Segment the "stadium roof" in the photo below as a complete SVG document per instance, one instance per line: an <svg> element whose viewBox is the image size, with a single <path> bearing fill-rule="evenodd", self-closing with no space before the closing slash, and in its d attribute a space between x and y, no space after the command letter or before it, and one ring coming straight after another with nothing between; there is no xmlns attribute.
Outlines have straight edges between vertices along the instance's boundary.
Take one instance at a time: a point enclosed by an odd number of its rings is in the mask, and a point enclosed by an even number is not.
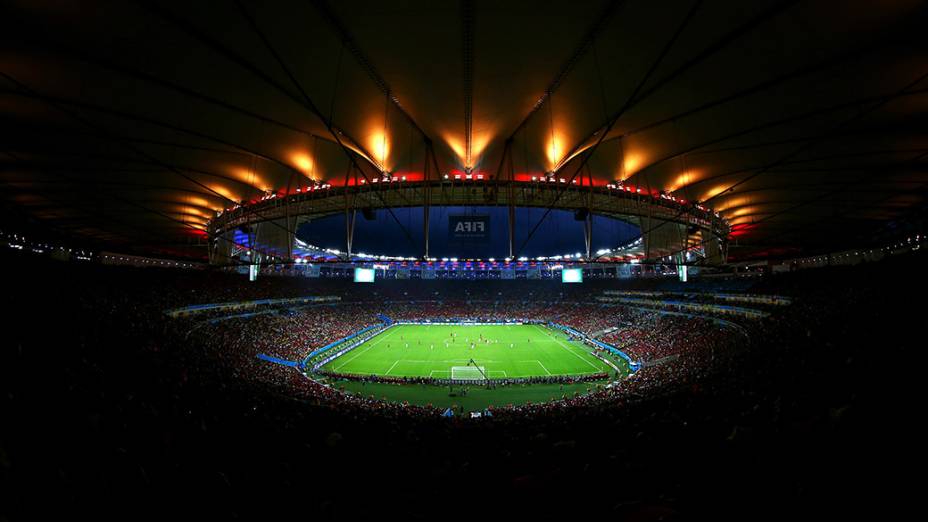
<svg viewBox="0 0 928 522"><path fill-rule="evenodd" d="M924 204L928 179L928 50L923 2L644 2L436 1L184 2L50 2L30 0L8 3L2 16L5 41L0 59L0 104L3 122L1 192L6 203L73 235L149 251L181 250L206 255L196 244L214 212L272 191L321 183L342 186L353 161L370 177L386 172L416 180L431 161L441 173L473 171L494 179L509 153L516 180L552 173L569 179L589 172L597 185L618 182L667 192L718 210L733 226L734 247L756 252L825 245L846 246Z"/></svg>

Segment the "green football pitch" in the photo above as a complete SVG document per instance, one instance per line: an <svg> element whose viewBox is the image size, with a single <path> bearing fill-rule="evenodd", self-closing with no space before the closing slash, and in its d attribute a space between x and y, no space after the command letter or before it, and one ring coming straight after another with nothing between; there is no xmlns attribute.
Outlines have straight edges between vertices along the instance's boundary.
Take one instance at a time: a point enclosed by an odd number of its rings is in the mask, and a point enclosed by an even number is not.
<svg viewBox="0 0 928 522"><path fill-rule="evenodd" d="M400 377L421 377L465 379L481 379L482 375L495 379L555 376L581 376L599 373L614 374L613 368L591 354L589 348L580 342L570 341L566 334L540 325L478 325L397 325L389 328L348 353L328 363L323 369L342 374Z"/></svg>

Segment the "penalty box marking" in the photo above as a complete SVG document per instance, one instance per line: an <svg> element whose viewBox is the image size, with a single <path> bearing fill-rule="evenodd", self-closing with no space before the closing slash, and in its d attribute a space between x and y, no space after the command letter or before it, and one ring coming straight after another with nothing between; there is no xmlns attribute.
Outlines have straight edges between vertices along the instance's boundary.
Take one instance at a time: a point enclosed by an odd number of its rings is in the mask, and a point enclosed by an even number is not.
<svg viewBox="0 0 928 522"><path fill-rule="evenodd" d="M465 363L469 362L469 359L450 360L411 360L399 359L401 360L396 360L384 374L385 375L389 374L399 363L412 363L416 364L431 363ZM500 363L504 361L481 360L477 363ZM440 371L439 369L434 371Z"/></svg>
<svg viewBox="0 0 928 522"><path fill-rule="evenodd" d="M413 360L403 359L399 362L422 363L468 363L470 359L438 360L431 359L429 360ZM480 363L496 363L509 362L507 361L497 361L491 360L475 359L475 362Z"/></svg>
<svg viewBox="0 0 928 522"><path fill-rule="evenodd" d="M503 370L493 370L486 372L490 375L497 374L501 373L503 378L508 378L507 372ZM451 374L450 370L431 370L428 377L433 377L433 375L437 373L442 374Z"/></svg>

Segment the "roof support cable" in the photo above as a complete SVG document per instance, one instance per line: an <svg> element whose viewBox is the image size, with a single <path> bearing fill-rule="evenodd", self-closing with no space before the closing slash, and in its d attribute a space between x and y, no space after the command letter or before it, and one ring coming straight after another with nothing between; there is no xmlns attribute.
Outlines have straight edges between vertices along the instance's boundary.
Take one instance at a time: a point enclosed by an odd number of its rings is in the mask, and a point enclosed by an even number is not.
<svg viewBox="0 0 928 522"><path fill-rule="evenodd" d="M330 121L326 121L325 117L306 92L291 70L260 28L241 3L237 2L240 12L267 50L271 54L290 82L299 93L295 100L306 108L326 125L327 129L337 143L342 149L354 169L358 171L365 180L370 181L357 161L356 155L342 140L341 136L347 136L344 132L335 128ZM397 224L410 244L415 244L412 236L390 207L379 191L373 192L381 201L390 215ZM343 38L343 45L349 45L352 43ZM320 7L320 2L315 2L315 6ZM388 96L395 104L396 99ZM267 78L262 73L262 78ZM276 82L271 84L277 86Z"/></svg>
<svg viewBox="0 0 928 522"><path fill-rule="evenodd" d="M658 56L641 79L620 110L606 123L605 128L595 143L583 155L577 168L565 186L570 185L595 152L598 147L609 133L626 110L641 100L644 96L639 94L657 69L695 15L701 5L701 1L697 0L691 8L672 36L666 43ZM546 209L542 217L532 228L519 250L520 252L535 233L565 192L566 189L558 187L554 199ZM655 88L651 88L646 94L653 92ZM724 47L720 44L715 44L717 48Z"/></svg>
<svg viewBox="0 0 928 522"><path fill-rule="evenodd" d="M465 152L464 165L466 173L470 173L474 167L473 160L473 79L474 57L474 29L475 21L473 0L462 0L462 52L463 74L462 82L464 93L464 112Z"/></svg>

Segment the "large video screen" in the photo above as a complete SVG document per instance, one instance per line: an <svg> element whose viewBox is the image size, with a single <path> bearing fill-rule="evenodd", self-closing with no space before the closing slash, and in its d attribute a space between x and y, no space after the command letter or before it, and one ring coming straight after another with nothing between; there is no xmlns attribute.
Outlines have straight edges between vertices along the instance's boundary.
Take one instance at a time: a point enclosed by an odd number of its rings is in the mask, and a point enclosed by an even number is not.
<svg viewBox="0 0 928 522"><path fill-rule="evenodd" d="M569 269L565 268L566 269L562 269L562 283L583 283L583 276L582 269L578 268L573 268Z"/></svg>
<svg viewBox="0 0 928 522"><path fill-rule="evenodd" d="M366 268L355 268L354 273L354 282L359 283L373 283L375 280L375 270Z"/></svg>

